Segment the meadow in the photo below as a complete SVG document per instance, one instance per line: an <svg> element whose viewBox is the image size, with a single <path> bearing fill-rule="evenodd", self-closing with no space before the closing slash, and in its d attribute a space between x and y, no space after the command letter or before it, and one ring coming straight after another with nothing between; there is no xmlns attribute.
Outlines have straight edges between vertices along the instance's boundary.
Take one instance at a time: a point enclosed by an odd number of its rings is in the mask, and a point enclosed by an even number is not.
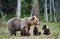
<svg viewBox="0 0 60 39"><path fill-rule="evenodd" d="M41 33L42 34L38 36L34 36L33 33L33 25L30 30L31 31L29 31L31 35L27 37L28 36L22 36L20 35L20 31L16 32L17 34L17 36L10 36L9 33L8 29L6 25L2 25L0 28L0 39L60 39L60 23L51 22L53 23L49 22L40 22L40 26L39 24L38 28ZM46 24L48 26L51 32L51 36L49 37L43 35L43 30L42 29L43 25L45 25Z"/></svg>

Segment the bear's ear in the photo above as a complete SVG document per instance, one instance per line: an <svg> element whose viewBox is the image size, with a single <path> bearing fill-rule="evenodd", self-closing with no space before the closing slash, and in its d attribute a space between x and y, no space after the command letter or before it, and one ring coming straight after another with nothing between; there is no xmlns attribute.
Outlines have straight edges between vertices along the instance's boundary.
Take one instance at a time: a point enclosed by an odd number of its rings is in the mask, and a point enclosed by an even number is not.
<svg viewBox="0 0 60 39"><path fill-rule="evenodd" d="M33 16L31 20L34 20L36 18L34 17Z"/></svg>
<svg viewBox="0 0 60 39"><path fill-rule="evenodd" d="M32 19L33 20L37 17L35 16L33 16Z"/></svg>

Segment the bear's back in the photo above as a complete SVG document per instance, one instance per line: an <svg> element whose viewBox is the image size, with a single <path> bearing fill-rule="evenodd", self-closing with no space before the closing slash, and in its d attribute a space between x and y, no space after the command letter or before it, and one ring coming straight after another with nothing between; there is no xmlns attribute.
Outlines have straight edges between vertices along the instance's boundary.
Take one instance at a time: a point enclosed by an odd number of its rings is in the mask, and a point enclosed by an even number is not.
<svg viewBox="0 0 60 39"><path fill-rule="evenodd" d="M11 19L7 22L7 24L8 28L12 28L13 30L13 28L17 29L21 29L22 27L27 26L28 22L27 24L28 20L28 18L19 18L15 17Z"/></svg>
<svg viewBox="0 0 60 39"><path fill-rule="evenodd" d="M20 21L21 23L21 18L13 17L15 18L10 19L7 23L8 30L9 29L16 29L21 28L21 24Z"/></svg>

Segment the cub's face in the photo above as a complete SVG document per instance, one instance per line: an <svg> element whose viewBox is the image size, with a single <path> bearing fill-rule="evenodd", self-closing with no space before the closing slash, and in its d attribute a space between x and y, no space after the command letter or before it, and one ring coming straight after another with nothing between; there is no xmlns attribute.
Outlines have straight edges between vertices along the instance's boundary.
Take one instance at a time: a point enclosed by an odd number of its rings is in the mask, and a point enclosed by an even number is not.
<svg viewBox="0 0 60 39"><path fill-rule="evenodd" d="M42 29L44 30L48 29L48 26L44 25Z"/></svg>
<svg viewBox="0 0 60 39"><path fill-rule="evenodd" d="M39 22L36 16L33 16L31 19L31 23L34 25L38 25L39 23Z"/></svg>

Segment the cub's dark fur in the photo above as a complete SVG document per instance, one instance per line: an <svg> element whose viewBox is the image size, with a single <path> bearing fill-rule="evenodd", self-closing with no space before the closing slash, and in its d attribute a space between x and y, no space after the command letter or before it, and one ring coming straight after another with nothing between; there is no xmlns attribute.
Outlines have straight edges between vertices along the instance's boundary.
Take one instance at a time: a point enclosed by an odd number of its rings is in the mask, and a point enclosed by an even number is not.
<svg viewBox="0 0 60 39"><path fill-rule="evenodd" d="M33 34L36 35L40 35L42 33L40 32L39 32L37 27L35 25L34 27Z"/></svg>
<svg viewBox="0 0 60 39"><path fill-rule="evenodd" d="M46 35L50 35L50 29L46 27L48 26L44 25L42 29L44 30L43 34Z"/></svg>

